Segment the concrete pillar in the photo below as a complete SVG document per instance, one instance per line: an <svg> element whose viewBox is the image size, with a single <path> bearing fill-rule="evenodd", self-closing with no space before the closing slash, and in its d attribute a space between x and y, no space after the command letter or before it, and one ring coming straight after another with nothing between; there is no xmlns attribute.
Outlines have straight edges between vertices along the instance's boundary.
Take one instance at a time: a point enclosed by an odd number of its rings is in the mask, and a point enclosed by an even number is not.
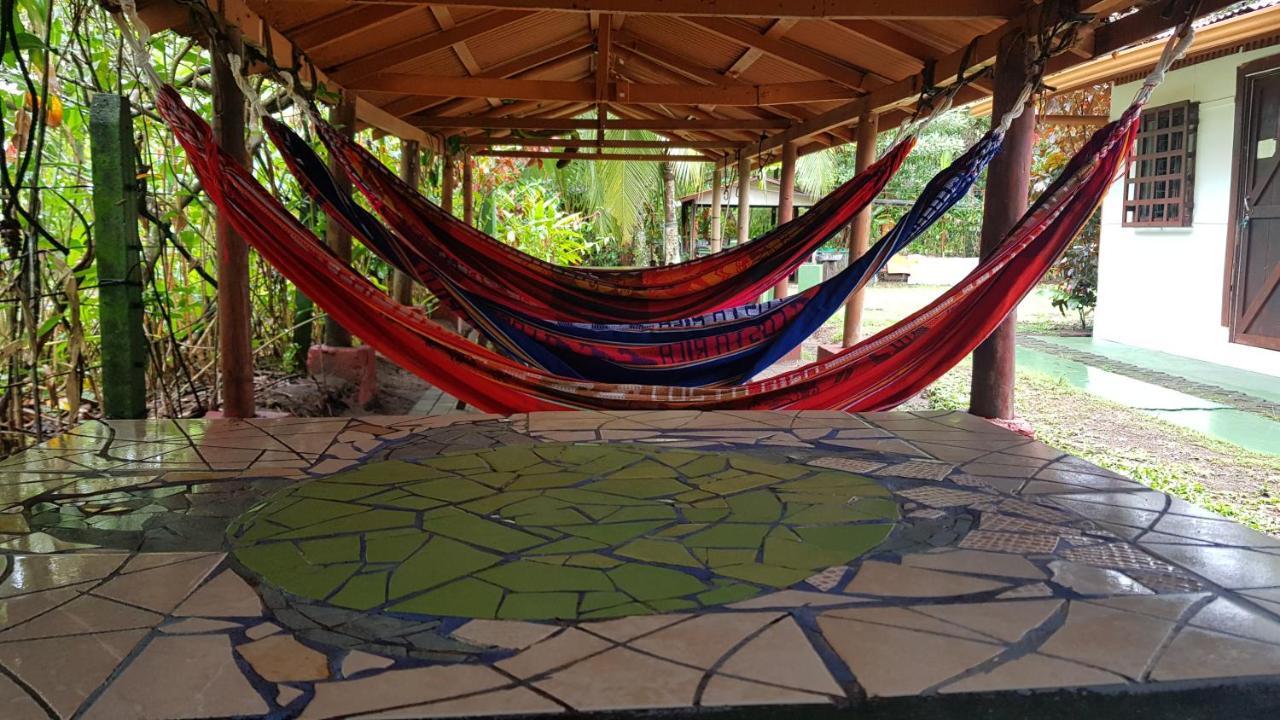
<svg viewBox="0 0 1280 720"><path fill-rule="evenodd" d="M143 323L142 280L138 226L139 200L130 105L126 97L101 92L93 97L90 112L90 135L92 163L95 253L99 286L103 412L107 419L141 419L147 415L145 376L147 364L147 349Z"/></svg>
<svg viewBox="0 0 1280 720"><path fill-rule="evenodd" d="M1035 121L1034 103L1028 103L1026 110L1012 126L1000 150L989 165L980 248L982 257L986 258L999 248L1008 232L1025 212L1028 206ZM1014 375L1015 369L1016 315L1015 310L974 353L970 412L981 417L1008 419L1014 418ZM996 122L1018 100L1026 80L1026 44L1019 41L1007 43L995 68L992 122Z"/></svg>
<svg viewBox="0 0 1280 720"><path fill-rule="evenodd" d="M878 116L868 112L860 117L857 132L857 142L855 164L856 172L861 173L874 163L876 155L876 140L878 128ZM856 216L851 224L849 242L849 262L852 262L866 252L870 244L872 209L870 205ZM850 347L861 339L861 325L864 303L864 290L859 290L846 301L843 335L843 347Z"/></svg>
<svg viewBox="0 0 1280 720"><path fill-rule="evenodd" d="M218 259L218 286L217 291L219 360L222 391L221 407L222 415L229 418L246 418L255 416L250 310L248 245L219 214L215 230ZM216 42L212 53L214 133L221 149L246 168L250 163L245 138L245 98L227 61L228 52L243 57L243 45L237 30L226 28L226 44Z"/></svg>

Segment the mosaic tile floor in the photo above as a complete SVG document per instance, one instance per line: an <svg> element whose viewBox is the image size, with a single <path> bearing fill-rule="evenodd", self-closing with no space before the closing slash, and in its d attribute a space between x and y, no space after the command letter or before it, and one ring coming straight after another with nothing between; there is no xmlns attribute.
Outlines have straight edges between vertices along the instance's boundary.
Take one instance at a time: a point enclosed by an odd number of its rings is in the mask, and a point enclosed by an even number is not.
<svg viewBox="0 0 1280 720"><path fill-rule="evenodd" d="M643 412L258 421L166 421L91 423L0 465L0 718L439 717L664 711L675 715L721 711L740 717L1081 717L1085 712L1136 717L1272 717L1280 703L1280 542L964 414L701 413Z"/></svg>

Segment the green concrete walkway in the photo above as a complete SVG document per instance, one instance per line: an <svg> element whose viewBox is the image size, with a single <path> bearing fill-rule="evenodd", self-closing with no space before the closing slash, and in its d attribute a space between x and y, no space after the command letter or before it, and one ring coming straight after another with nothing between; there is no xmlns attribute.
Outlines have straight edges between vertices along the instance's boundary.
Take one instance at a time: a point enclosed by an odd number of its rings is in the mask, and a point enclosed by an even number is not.
<svg viewBox="0 0 1280 720"><path fill-rule="evenodd" d="M1280 397L1280 379L1133 347L1085 338L1046 337L1035 336L1020 339L1018 362L1021 368L1049 375L1108 400L1147 412L1167 421L1258 452L1280 455L1280 423L1276 419L1276 407Z"/></svg>

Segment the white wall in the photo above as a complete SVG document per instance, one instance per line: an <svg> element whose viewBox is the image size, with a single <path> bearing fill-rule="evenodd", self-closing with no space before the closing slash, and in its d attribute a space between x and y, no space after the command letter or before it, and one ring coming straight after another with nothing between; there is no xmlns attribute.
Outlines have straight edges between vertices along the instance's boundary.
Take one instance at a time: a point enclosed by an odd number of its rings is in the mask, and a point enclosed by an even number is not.
<svg viewBox="0 0 1280 720"><path fill-rule="evenodd" d="M1095 322L1095 337L1259 372L1280 376L1280 352L1229 343L1227 328L1221 325L1224 269L1234 135L1236 72L1240 64L1279 53L1280 46L1221 58L1174 71L1154 93L1149 108L1188 99L1199 102L1199 126L1196 150L1193 226L1189 228L1122 228L1123 180L1114 184L1103 206L1098 301ZM1115 118L1128 106L1138 87L1138 82L1114 87L1111 113Z"/></svg>

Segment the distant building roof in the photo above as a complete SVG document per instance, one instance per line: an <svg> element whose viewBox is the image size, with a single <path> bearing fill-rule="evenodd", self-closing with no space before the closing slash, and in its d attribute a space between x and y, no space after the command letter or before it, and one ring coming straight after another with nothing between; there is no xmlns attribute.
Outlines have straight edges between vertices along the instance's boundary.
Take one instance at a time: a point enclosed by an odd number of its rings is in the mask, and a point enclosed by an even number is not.
<svg viewBox="0 0 1280 720"><path fill-rule="evenodd" d="M759 183L754 183L750 186L748 200L750 205L754 207L774 207L778 206L779 188L779 181L770 178L766 180L764 188L760 187ZM707 190L702 192L688 195L679 199L681 204L694 204L698 206L711 206L712 190ZM728 206L738 206L738 183L732 183L723 189L723 205ZM794 204L799 207L810 207L816 203L817 199L796 189L794 193Z"/></svg>

